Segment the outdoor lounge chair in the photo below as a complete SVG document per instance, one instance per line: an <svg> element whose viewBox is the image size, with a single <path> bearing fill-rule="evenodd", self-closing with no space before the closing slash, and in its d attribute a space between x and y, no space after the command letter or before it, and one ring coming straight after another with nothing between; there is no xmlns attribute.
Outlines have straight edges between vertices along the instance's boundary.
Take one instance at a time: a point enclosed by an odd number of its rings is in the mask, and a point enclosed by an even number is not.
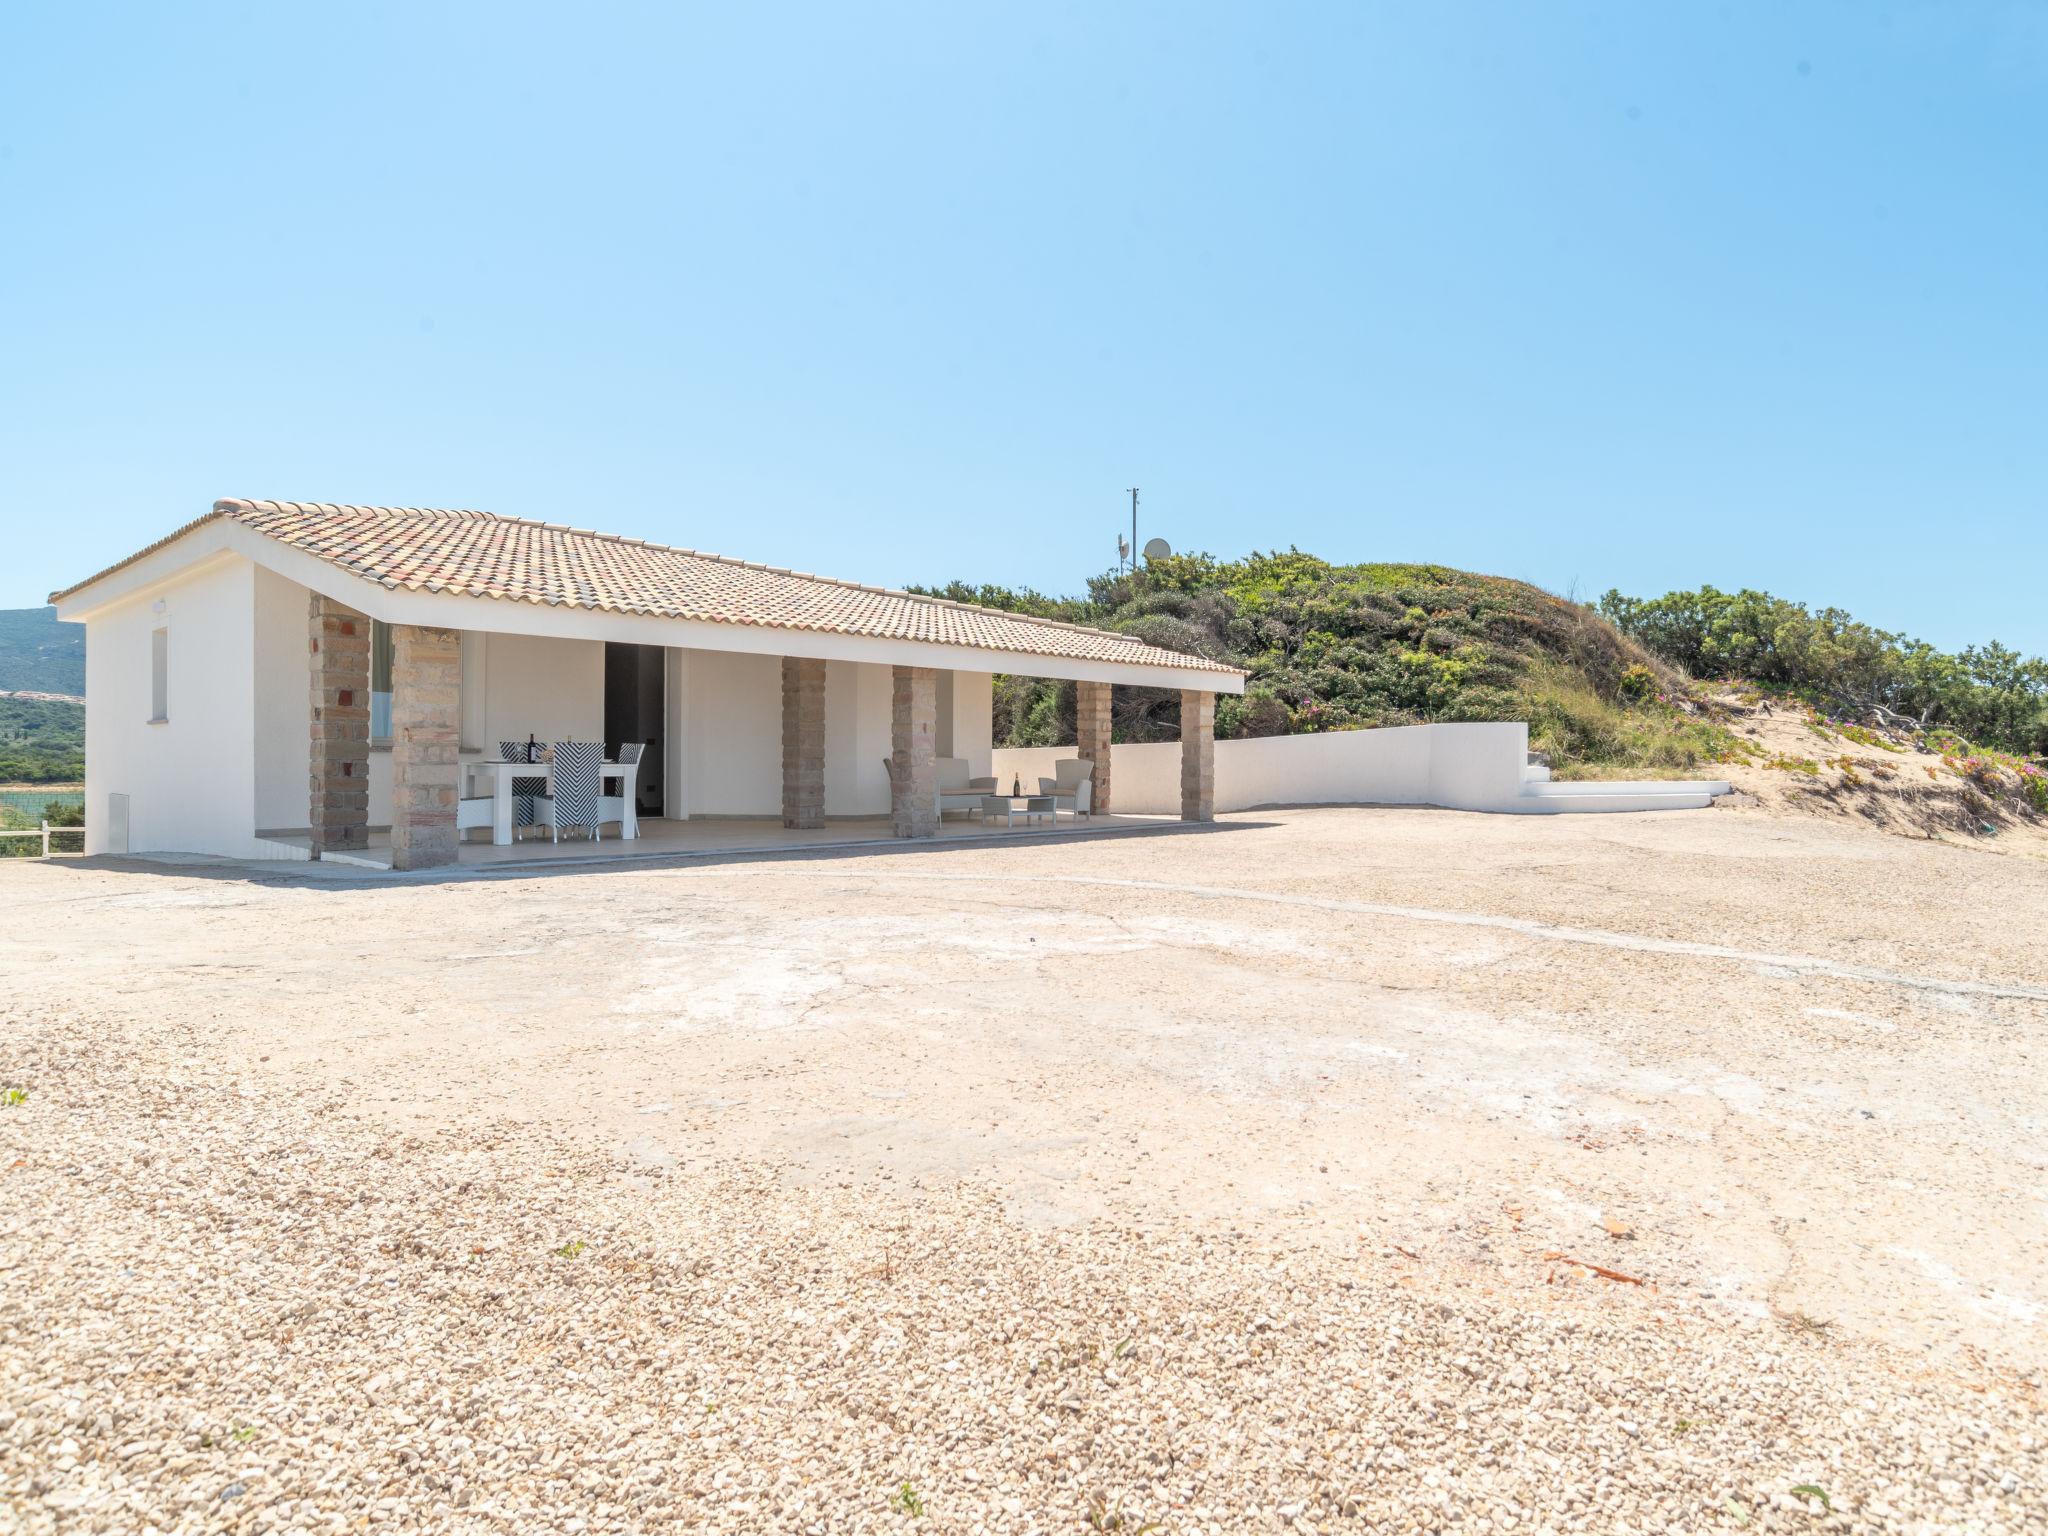
<svg viewBox="0 0 2048 1536"><path fill-rule="evenodd" d="M938 811L941 818L946 812L957 810L979 813L983 796L997 792L995 776L969 777L969 761L956 757L936 758L934 764L938 788Z"/></svg>
<svg viewBox="0 0 2048 1536"><path fill-rule="evenodd" d="M1069 759L1055 761L1055 777L1039 779L1039 793L1054 796L1056 818L1058 810L1063 807L1079 817L1089 817L1092 813L1092 781L1094 762L1083 759Z"/></svg>

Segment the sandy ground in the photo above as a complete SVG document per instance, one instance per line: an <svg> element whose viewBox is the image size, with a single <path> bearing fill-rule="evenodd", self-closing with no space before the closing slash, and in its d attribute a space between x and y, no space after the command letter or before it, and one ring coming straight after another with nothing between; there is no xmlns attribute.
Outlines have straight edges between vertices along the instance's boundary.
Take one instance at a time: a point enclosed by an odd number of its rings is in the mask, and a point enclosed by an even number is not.
<svg viewBox="0 0 2048 1536"><path fill-rule="evenodd" d="M2048 1364L2048 871L2035 861L1762 810L1547 819L1365 809L1263 813L1173 834L432 881L55 864L0 868L0 1076L30 1096L0 1111L0 1473L25 1529L493 1529L1255 1529L2037 1529L2048 1516L2041 1395ZM548 1428L538 1452L501 1401L524 1398Z"/></svg>
<svg viewBox="0 0 2048 1536"><path fill-rule="evenodd" d="M2048 861L2048 815L2034 809L2012 769L1999 765L1974 782L1966 772L1967 759L1927 750L1922 739L1902 730L1845 727L1792 700L1721 688L1706 695L1712 716L1739 733L1752 748L1745 760L1716 766L1735 790L1767 813L1842 822L1913 839L1941 841L2005 855Z"/></svg>

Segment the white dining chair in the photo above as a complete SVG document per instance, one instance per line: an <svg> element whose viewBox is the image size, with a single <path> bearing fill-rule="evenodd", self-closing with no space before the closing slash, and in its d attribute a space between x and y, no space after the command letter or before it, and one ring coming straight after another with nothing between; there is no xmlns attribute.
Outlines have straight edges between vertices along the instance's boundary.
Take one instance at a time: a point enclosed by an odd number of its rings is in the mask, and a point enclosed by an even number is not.
<svg viewBox="0 0 2048 1536"><path fill-rule="evenodd" d="M622 776L621 793L616 795L600 795L597 814L599 823L616 822L620 824L622 838L637 837L637 781L645 743L621 743L617 762L629 770Z"/></svg>
<svg viewBox="0 0 2048 1536"><path fill-rule="evenodd" d="M550 828L552 841L559 842L563 826L587 827L593 838L602 837L599 828L601 798L599 771L602 744L556 742L550 750L550 793L535 798L535 824Z"/></svg>
<svg viewBox="0 0 2048 1536"><path fill-rule="evenodd" d="M535 799L545 793L546 781L544 776L530 777L521 776L513 779L511 789L513 834L516 839L520 830L536 825ZM523 762L525 758L528 744L512 740L500 740L500 759L507 762Z"/></svg>

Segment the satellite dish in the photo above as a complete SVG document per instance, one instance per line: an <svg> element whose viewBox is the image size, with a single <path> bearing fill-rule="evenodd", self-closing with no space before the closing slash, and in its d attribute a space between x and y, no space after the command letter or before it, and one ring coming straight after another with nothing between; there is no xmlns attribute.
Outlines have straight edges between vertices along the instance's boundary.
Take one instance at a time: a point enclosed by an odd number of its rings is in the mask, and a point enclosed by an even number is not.
<svg viewBox="0 0 2048 1536"><path fill-rule="evenodd" d="M1171 545L1164 539L1155 537L1147 541L1142 552L1147 561L1164 560L1172 555Z"/></svg>

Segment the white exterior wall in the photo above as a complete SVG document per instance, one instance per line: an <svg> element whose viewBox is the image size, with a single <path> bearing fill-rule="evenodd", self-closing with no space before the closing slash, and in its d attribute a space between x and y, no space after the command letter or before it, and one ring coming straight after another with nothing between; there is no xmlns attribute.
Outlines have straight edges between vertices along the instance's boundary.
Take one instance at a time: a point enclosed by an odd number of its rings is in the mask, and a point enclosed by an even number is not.
<svg viewBox="0 0 2048 1536"><path fill-rule="evenodd" d="M253 657L255 685L255 829L295 831L307 827L309 817L311 665L308 590L264 568L256 566ZM371 821L383 821L373 803Z"/></svg>
<svg viewBox="0 0 2048 1536"><path fill-rule="evenodd" d="M183 572L97 614L87 625L86 852L106 853L108 794L123 793L130 798L130 852L196 852L260 858L274 854L254 837L256 760L253 654L256 628L256 566L244 558L229 556ZM152 631L167 629L167 720L151 725Z"/></svg>
<svg viewBox="0 0 2048 1536"><path fill-rule="evenodd" d="M690 767L694 739L688 705L695 651L669 646L665 650L664 683L664 721L666 734L664 749L664 806L667 819L687 820L691 813L692 781Z"/></svg>
<svg viewBox="0 0 2048 1536"><path fill-rule="evenodd" d="M992 674L987 672L955 671L941 673L939 695L943 702L938 755L966 758L970 777L985 777L993 771L991 760L992 742Z"/></svg>
<svg viewBox="0 0 2048 1536"><path fill-rule="evenodd" d="M780 656L697 650L688 653L688 684L684 715L686 721L688 797L684 802L691 816L781 816L781 660Z"/></svg>
<svg viewBox="0 0 2048 1536"><path fill-rule="evenodd" d="M826 816L886 816L890 806L888 773L884 761L892 752L892 709L893 669L885 665L828 661L826 685Z"/></svg>
<svg viewBox="0 0 2048 1536"><path fill-rule="evenodd" d="M604 724L604 645L602 641L554 640L494 632L485 635L486 678L481 741L470 743L495 758L500 740L526 741L529 735L540 741L602 741Z"/></svg>

